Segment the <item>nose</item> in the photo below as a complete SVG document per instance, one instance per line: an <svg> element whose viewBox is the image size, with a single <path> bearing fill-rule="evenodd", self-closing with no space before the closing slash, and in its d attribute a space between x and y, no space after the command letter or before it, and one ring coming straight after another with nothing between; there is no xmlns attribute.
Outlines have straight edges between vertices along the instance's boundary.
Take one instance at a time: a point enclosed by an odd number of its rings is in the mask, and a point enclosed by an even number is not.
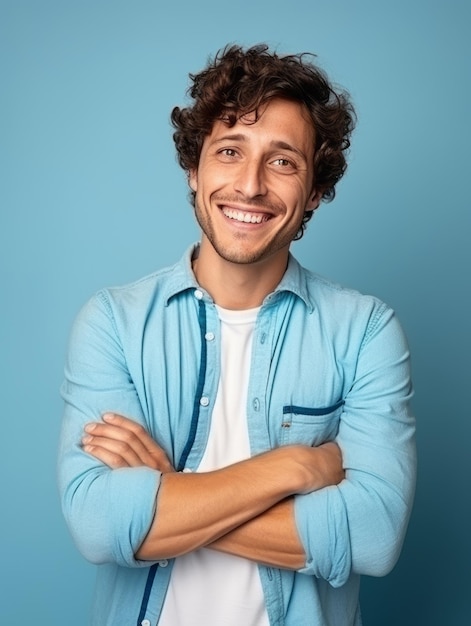
<svg viewBox="0 0 471 626"><path fill-rule="evenodd" d="M250 199L267 194L266 175L262 162L257 159L246 159L239 166L234 182L234 190L245 197L245 198Z"/></svg>

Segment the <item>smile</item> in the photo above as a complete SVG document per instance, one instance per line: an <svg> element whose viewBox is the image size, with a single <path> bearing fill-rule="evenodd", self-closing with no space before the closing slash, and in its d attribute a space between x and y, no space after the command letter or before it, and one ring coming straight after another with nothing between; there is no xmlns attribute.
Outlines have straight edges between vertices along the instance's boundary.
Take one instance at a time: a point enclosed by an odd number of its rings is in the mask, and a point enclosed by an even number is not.
<svg viewBox="0 0 471 626"><path fill-rule="evenodd" d="M224 215L230 219L240 222L246 223L259 224L263 222L266 222L271 218L265 214L263 215L239 210L231 209L226 207L222 207L222 211Z"/></svg>

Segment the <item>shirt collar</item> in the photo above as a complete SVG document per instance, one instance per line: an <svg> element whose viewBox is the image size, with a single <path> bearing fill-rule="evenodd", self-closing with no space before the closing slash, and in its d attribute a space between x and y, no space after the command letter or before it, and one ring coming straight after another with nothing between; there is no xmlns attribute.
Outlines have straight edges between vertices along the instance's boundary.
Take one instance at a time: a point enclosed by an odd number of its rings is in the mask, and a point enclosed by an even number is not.
<svg viewBox="0 0 471 626"><path fill-rule="evenodd" d="M186 290L192 289L194 290L201 289L197 282L192 269L192 261L194 254L197 249L199 244L196 243L191 245L185 252L182 258L170 270L170 274L169 279L166 284L165 301L167 305L172 297Z"/></svg>
<svg viewBox="0 0 471 626"><path fill-rule="evenodd" d="M294 294L303 301L311 314L314 309L314 303L307 286L307 278L306 271L299 263L291 253L289 255L287 268L280 282L273 293L268 295L264 302L272 300L279 294L286 292L290 292Z"/></svg>
<svg viewBox="0 0 471 626"><path fill-rule="evenodd" d="M180 261L171 268L170 272L170 276L166 286L165 299L166 305L172 297L184 291L192 289L201 291L206 299L212 301L211 297L201 288L197 282L192 269L192 260L199 244L194 242L186 251ZM289 256L287 269L280 282L274 291L265 298L264 305L276 300L283 292L290 292L302 299L311 313L315 307L306 284L307 277L305 271L292 254L290 252Z"/></svg>

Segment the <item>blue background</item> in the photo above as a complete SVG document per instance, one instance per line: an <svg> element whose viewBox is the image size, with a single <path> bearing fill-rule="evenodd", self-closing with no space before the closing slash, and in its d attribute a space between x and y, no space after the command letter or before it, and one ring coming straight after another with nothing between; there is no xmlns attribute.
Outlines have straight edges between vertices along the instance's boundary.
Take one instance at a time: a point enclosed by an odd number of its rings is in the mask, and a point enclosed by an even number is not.
<svg viewBox="0 0 471 626"><path fill-rule="evenodd" d="M469 469L470 414L468 398L470 339L469 322L470 148L470 12L468 1L358 0L199 2L0 0L0 217L1 293L0 358L2 417L0 534L3 580L1 584L0 623L11 626L23 624L85 626L95 571L75 550L60 514L55 481L55 459L61 412L59 388L68 333L77 310L97 288L133 280L175 260L198 235L187 200L187 187L173 155L169 114L174 105L183 104L188 72L198 72L211 54L228 42L250 44L265 41L283 52L313 51L334 80L350 89L360 115L347 175L339 186L336 201L319 209L304 239L292 248L305 265L339 282L379 296L396 309L408 335L413 354L420 463L416 502L403 554L394 572L384 579L364 579L362 595L365 626L459 626L471 623L469 603L471 543Z"/></svg>

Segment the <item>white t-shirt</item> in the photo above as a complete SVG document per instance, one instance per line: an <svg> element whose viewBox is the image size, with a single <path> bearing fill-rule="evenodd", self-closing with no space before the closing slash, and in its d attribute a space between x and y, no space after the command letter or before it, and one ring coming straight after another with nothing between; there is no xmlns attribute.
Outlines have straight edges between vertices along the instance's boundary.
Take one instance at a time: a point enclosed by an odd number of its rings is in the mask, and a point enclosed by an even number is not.
<svg viewBox="0 0 471 626"><path fill-rule="evenodd" d="M168 591L158 626L269 626L258 568L256 564L245 559L206 549L201 549L175 559ZM250 457L250 450L246 414L246 409L253 335L258 309L239 311L228 310L217 307L221 323L221 373L206 450L197 471L211 471Z"/></svg>

